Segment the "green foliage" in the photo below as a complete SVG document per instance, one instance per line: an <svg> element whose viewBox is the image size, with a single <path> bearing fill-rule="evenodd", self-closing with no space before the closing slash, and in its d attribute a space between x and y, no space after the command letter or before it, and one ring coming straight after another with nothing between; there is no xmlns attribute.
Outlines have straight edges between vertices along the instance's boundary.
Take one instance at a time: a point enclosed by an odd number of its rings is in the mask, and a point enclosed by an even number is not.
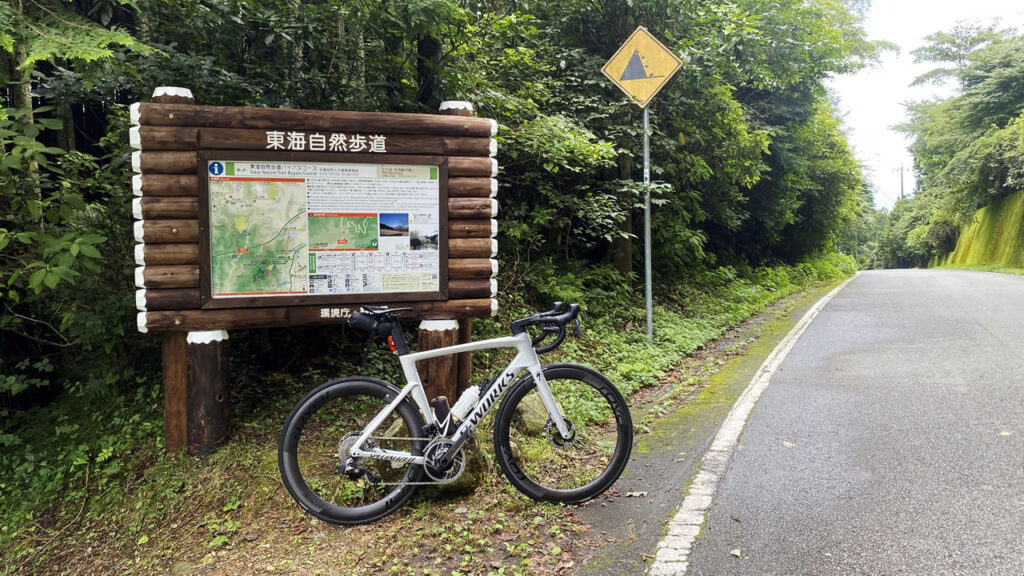
<svg viewBox="0 0 1024 576"><path fill-rule="evenodd" d="M1009 34L1007 30L1000 30L995 25L983 26L977 23L959 22L949 31L937 32L924 38L928 43L912 51L916 63L929 62L944 65L925 73L914 80L913 85L932 83L940 84L961 74L969 62L971 54L982 48L1006 39Z"/></svg>
<svg viewBox="0 0 1024 576"><path fill-rule="evenodd" d="M19 18L10 5L0 5L0 22L3 26L0 30L0 46L13 54L14 42L17 34L29 31L18 44L26 51L26 56L20 67L31 68L42 62L48 62L57 59L77 60L92 62L114 56L116 48L129 48L149 52L149 48L137 42L132 36L117 28L109 29L96 25L66 9L58 2L49 7L39 5L40 17L31 24Z"/></svg>
<svg viewBox="0 0 1024 576"><path fill-rule="evenodd" d="M914 103L910 108L912 118L901 128L914 138L912 149L919 178L919 191L901 216L906 218L890 230L888 262L906 265L912 259L917 266L936 258L942 258L954 249L961 226L966 225L976 211L1024 188L1020 166L1024 157L1024 128L1021 117L1024 106L1024 37L1011 35L1008 31L961 24L952 31L933 35L930 43L916 54L919 59L947 64L919 80L928 81L953 78L958 81L959 93L943 101Z"/></svg>
<svg viewBox="0 0 1024 576"><path fill-rule="evenodd" d="M0 302L5 312L0 318L0 340L7 353L0 360L0 391L12 394L23 391L27 382L37 387L47 384L49 379L39 377L38 363L28 361L40 345L62 347L70 344L66 334L67 328L75 322L75 309L54 301L73 286L78 286L81 275L99 273L102 256L97 246L107 240L104 236L84 230L82 225L91 208L84 198L81 186L89 184L65 177L76 172L79 165L88 159L82 154L45 146L39 138L46 130L60 128L60 122L43 117L29 123L23 120L33 116L29 110L0 109L0 149L7 151L0 162L0 280Z"/></svg>

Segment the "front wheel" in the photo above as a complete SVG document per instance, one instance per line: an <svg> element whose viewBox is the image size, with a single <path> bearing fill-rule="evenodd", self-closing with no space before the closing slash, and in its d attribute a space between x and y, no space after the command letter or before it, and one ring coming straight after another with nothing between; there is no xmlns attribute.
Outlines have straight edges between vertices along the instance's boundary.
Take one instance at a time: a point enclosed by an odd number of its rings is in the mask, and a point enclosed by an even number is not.
<svg viewBox="0 0 1024 576"><path fill-rule="evenodd" d="M494 428L494 441L497 460L505 475L516 488L535 500L558 503L576 504L592 499L604 492L619 478L629 459L633 440L632 421L626 401L616 387L600 373L587 367L568 364L557 364L544 367L543 374L570 430L570 439L564 439L555 428L540 398L534 378L527 376L517 382L505 396L498 411Z"/></svg>
<svg viewBox="0 0 1024 576"><path fill-rule="evenodd" d="M300 506L319 519L336 524L349 525L373 522L397 510L412 494L423 475L423 466L373 458L352 458L350 451L360 433L400 392L388 383L368 378L355 377L330 381L311 392L297 404L287 419L279 441L279 469L287 490ZM377 448L422 456L426 441L422 436L422 418L410 401L405 400L373 431L363 449Z"/></svg>

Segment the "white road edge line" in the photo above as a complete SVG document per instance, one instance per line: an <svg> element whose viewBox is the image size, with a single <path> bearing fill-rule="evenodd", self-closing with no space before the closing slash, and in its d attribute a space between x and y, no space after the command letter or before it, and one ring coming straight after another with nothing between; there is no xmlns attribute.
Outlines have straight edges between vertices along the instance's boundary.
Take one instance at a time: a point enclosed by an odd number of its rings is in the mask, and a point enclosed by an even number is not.
<svg viewBox="0 0 1024 576"><path fill-rule="evenodd" d="M707 452L684 500L674 517L668 522L668 533L658 546L653 564L648 572L648 576L683 576L687 572L690 551L701 529L710 506L718 483L734 452L749 415L774 374L802 334L825 305L854 278L850 278L823 297L808 311L775 348L759 369L726 417Z"/></svg>

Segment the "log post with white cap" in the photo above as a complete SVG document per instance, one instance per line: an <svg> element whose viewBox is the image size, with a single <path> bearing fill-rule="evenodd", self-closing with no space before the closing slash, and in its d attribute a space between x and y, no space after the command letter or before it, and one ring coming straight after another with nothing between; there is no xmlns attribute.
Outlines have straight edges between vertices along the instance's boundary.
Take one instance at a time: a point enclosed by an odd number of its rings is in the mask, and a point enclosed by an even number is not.
<svg viewBox="0 0 1024 576"><path fill-rule="evenodd" d="M458 360L455 355L449 355L418 362L417 370L420 374L426 395L430 399L439 396L446 397L450 405L454 404L460 391L457 368ZM456 345L459 341L459 321L452 320L424 320L419 325L417 342L419 351L431 350Z"/></svg>
<svg viewBox="0 0 1024 576"><path fill-rule="evenodd" d="M194 136L190 142L188 130L173 132L158 146L159 152L146 152L148 141L142 137L137 105L133 110L130 143L135 150L131 164L136 174L132 182L137 197L133 201L136 235L136 303L140 313L140 329L146 329L145 315L151 310L197 308L199 303L198 231L196 227L198 204L193 184L196 158ZM228 379L227 332L222 330L200 331L177 330L164 333L162 346L165 435L165 447L170 452L186 451L191 454L206 454L227 441L230 425L228 414ZM195 105L191 92L187 88L159 87L154 90L153 101L162 104ZM169 194L143 193L143 174L169 174L163 178ZM159 192L159 176L155 186L146 192Z"/></svg>

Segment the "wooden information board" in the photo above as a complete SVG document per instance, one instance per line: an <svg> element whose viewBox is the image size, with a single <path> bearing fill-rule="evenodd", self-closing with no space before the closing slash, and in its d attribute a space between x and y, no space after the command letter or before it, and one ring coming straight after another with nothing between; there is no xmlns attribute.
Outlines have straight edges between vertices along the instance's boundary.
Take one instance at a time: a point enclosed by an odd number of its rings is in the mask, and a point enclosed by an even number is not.
<svg viewBox="0 0 1024 576"><path fill-rule="evenodd" d="M140 103L132 106L131 144L138 149L133 156L135 203L136 273L140 332L228 329L341 322L362 303L414 307L408 318L443 319L488 316L496 310L496 260L497 170L494 120L461 116L317 111L203 106L191 104ZM438 183L437 238L437 286L431 290L394 288L415 277L391 275L390 286L368 291L345 291L314 286L284 299L242 294L220 300L212 292L209 249L221 233L223 204L214 204L211 222L210 179L230 177L208 172L215 163L226 171L228 162L278 166L277 176L285 164L310 168L291 177L307 183L280 187L279 198L291 197L296 209L313 194L328 196L355 182L321 179L319 192L292 189L309 187L309 170L362 166L425 166L437 168ZM248 234L248 252L237 255L249 263L252 275L259 275L259 256L268 259L262 271L268 283L279 277L284 242L270 241L265 227L274 225L277 219L259 208L273 204L269 197L260 203L256 191L248 191L249 217L263 216L262 226L249 226L245 212L237 213L239 234ZM317 206L306 204L302 234L309 235L308 226L340 226L341 217L308 218L309 214L345 214L327 211L330 199ZM407 214L419 206L412 198L412 208L393 197L395 211L386 213L381 198L351 214L376 214L379 231L383 214ZM361 194L382 193L381 178L364 178ZM295 240L308 245L301 254L308 269L309 237ZM423 235L414 221L405 232ZM273 178L271 167L254 178ZM340 259L323 258L329 267ZM215 256L212 263L216 269L223 261ZM215 181L215 190L223 190L222 181Z"/></svg>
<svg viewBox="0 0 1024 576"><path fill-rule="evenodd" d="M497 311L497 202L496 121L473 117L471 105L459 102L444 103L439 114L403 114L207 106L196 105L187 88L157 88L153 100L132 105L130 138L133 172L138 331L164 334L165 417L168 449L203 453L227 439L226 330L342 323L363 304L413 308L403 319L432 321L421 326L421 345L443 346L469 338L469 318L491 316ZM457 380L446 373L457 369L459 383L469 378L468 354L455 365L425 372L438 381Z"/></svg>

